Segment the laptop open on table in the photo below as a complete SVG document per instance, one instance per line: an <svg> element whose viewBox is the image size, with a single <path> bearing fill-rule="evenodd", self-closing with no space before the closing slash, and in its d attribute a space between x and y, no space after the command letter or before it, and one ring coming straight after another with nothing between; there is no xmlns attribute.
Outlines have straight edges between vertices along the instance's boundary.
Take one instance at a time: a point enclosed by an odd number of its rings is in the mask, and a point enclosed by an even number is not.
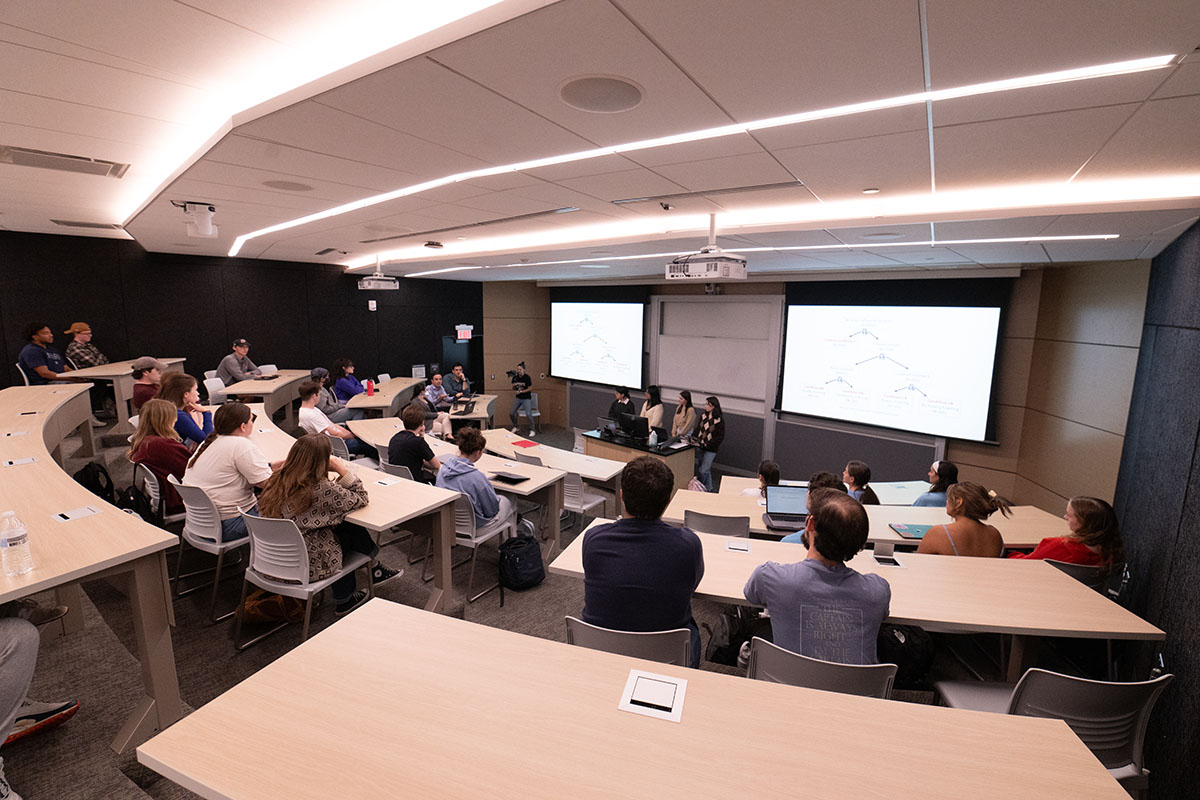
<svg viewBox="0 0 1200 800"><path fill-rule="evenodd" d="M807 505L808 488L799 486L771 485L766 487L766 511L762 517L767 527L774 530L799 531L804 529L808 514Z"/></svg>
<svg viewBox="0 0 1200 800"><path fill-rule="evenodd" d="M470 414L473 412L475 405L475 401L463 402L455 403L450 413L451 416L461 416Z"/></svg>

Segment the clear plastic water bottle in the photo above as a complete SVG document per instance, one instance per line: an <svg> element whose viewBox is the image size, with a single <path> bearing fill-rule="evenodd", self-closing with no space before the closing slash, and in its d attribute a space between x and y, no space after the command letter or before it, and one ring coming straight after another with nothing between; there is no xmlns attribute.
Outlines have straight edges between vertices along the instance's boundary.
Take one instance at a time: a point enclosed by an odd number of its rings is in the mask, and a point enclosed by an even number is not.
<svg viewBox="0 0 1200 800"><path fill-rule="evenodd" d="M648 445L652 447L658 445L658 434L657 430L652 430L648 438Z"/></svg>
<svg viewBox="0 0 1200 800"><path fill-rule="evenodd" d="M8 511L0 515L0 564L5 575L18 576L28 573L33 569L33 561L30 548L27 528L14 511Z"/></svg>

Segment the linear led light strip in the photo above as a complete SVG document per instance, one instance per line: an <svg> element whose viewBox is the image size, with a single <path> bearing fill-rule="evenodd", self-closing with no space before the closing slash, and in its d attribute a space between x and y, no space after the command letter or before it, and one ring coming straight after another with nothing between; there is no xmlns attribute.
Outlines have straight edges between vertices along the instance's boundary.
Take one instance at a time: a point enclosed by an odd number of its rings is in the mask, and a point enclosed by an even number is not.
<svg viewBox="0 0 1200 800"><path fill-rule="evenodd" d="M802 251L825 251L872 250L889 247L948 246L957 245L1027 243L1111 240L1120 238L1120 234L1093 234L1085 235L1043 236L940 240L875 242L869 243L843 243L828 245L736 247L736 253ZM512 263L492 266L494 269L595 263L609 261L643 260L688 255L694 251L669 252L595 258ZM409 278L441 274L459 271L489 268L481 265L463 265L408 274L403 276Z"/></svg>
<svg viewBox="0 0 1200 800"><path fill-rule="evenodd" d="M358 200L238 236L228 253L235 257L248 240L434 189L452 183L617 154L745 133L753 131L885 109L1032 87L1134 73L1169 66L1176 58L1175 54L1152 57L1034 75L940 90L915 93L723 126L633 142L455 174Z"/></svg>

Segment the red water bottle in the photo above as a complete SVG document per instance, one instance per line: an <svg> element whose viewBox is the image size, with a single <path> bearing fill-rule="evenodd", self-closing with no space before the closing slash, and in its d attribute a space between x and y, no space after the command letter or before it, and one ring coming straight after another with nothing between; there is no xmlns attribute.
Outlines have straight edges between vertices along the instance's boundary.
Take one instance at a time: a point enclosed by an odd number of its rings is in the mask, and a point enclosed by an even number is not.
<svg viewBox="0 0 1200 800"><path fill-rule="evenodd" d="M366 393L368 397L373 396L375 388L373 380L369 379L366 382Z"/></svg>

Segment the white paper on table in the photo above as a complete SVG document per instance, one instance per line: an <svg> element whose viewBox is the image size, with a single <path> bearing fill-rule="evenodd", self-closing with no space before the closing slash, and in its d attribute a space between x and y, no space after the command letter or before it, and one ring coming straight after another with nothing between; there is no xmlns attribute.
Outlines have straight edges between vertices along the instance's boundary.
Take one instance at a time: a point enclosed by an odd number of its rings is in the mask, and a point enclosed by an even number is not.
<svg viewBox="0 0 1200 800"><path fill-rule="evenodd" d="M380 477L376 482L378 485L385 486L393 485L400 482L402 479L395 476Z"/></svg>
<svg viewBox="0 0 1200 800"><path fill-rule="evenodd" d="M618 709L678 723L681 719L687 684L687 679L636 670L631 670L619 703Z"/></svg>
<svg viewBox="0 0 1200 800"><path fill-rule="evenodd" d="M5 438L29 435L29 431L11 431L4 434Z"/></svg>

